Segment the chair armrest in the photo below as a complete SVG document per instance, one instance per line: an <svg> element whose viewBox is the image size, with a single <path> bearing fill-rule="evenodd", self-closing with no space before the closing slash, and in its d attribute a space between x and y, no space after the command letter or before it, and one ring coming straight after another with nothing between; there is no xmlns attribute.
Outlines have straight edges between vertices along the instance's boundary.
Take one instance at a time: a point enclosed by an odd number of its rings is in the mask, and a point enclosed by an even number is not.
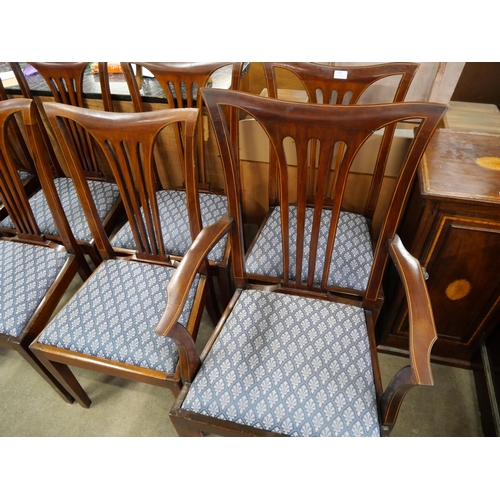
<svg viewBox="0 0 500 500"><path fill-rule="evenodd" d="M394 425L401 404L407 392L413 387L419 385L433 385L433 380L430 361L430 355L432 347L437 337L430 301L425 281L419 261L408 253L397 234L393 239L388 242L388 250L403 283L408 303L409 327L409 349L410 365L403 368L395 375L385 390L380 403L381 409L382 425L390 427Z"/></svg>
<svg viewBox="0 0 500 500"><path fill-rule="evenodd" d="M201 364L193 338L189 332L177 321L183 309L194 279L201 266L205 262L210 251L224 235L228 233L231 228L233 220L226 214L215 223L202 229L183 258L167 286L167 306L158 324L154 330L156 334L172 338L176 344L179 352L180 373L183 382L191 381Z"/></svg>

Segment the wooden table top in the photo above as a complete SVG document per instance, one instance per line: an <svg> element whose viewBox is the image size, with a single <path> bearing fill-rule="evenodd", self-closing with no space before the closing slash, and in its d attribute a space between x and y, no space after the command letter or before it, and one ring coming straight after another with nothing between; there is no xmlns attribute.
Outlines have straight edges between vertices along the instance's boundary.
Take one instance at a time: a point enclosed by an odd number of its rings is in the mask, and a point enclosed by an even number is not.
<svg viewBox="0 0 500 500"><path fill-rule="evenodd" d="M451 198L463 201L480 201L485 203L500 204L500 134L493 134L459 131L448 129L439 129L431 139L419 169L419 173L421 193L424 198Z"/></svg>

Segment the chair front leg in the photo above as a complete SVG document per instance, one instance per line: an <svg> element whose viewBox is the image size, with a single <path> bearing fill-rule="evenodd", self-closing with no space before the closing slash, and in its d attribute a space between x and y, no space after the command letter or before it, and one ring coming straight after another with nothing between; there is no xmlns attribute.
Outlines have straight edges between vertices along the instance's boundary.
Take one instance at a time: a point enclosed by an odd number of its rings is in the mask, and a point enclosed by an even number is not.
<svg viewBox="0 0 500 500"><path fill-rule="evenodd" d="M40 361L53 376L74 399L84 408L89 408L91 404L91 400L90 399L67 365L50 359L35 341L30 347Z"/></svg>
<svg viewBox="0 0 500 500"><path fill-rule="evenodd" d="M16 344L13 349L19 353L39 374L61 397L66 403L72 404L75 400L69 391L67 391L59 381L41 362L34 354L32 351L20 344Z"/></svg>

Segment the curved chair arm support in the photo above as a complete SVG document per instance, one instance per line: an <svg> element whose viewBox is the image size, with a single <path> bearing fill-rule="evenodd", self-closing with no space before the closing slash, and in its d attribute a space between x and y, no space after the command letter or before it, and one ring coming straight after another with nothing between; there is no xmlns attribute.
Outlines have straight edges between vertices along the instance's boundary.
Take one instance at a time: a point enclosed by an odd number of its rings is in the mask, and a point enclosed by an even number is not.
<svg viewBox="0 0 500 500"><path fill-rule="evenodd" d="M382 425L390 428L394 425L402 402L406 394L415 385L433 385L433 380L430 361L430 355L432 347L437 337L431 306L425 281L419 261L408 253L397 234L388 244L389 253L394 262L403 283L408 303L409 325L409 347L410 365L400 370L391 381L383 394L380 405L381 409Z"/></svg>
<svg viewBox="0 0 500 500"><path fill-rule="evenodd" d="M180 377L183 383L192 382L198 370L201 365L201 361L193 338L186 328L179 323L175 323L168 333L168 337L172 338L177 348L179 357L179 365Z"/></svg>
<svg viewBox="0 0 500 500"><path fill-rule="evenodd" d="M159 322L154 331L159 335L171 337L175 342L179 350L181 377L183 382L190 381L196 372L200 364L199 356L196 350L194 340L187 330L181 325L177 321L182 311L191 286L200 267L206 260L208 254L215 245L231 228L233 220L226 214L215 223L204 228L192 244L176 270L167 287L167 306Z"/></svg>

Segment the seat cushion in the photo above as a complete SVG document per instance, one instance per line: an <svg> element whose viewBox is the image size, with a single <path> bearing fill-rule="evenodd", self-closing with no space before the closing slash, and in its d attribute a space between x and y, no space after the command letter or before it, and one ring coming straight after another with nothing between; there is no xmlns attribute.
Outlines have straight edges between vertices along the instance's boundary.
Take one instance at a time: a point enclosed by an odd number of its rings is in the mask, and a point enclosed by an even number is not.
<svg viewBox="0 0 500 500"><path fill-rule="evenodd" d="M168 254L183 257L192 243L186 198L185 191L162 190L157 193L157 200L165 248ZM200 205L203 227L211 225L221 218L227 211L227 200L225 196L208 193L200 193ZM113 247L135 250L136 246L129 223L126 223L112 240ZM227 236L218 242L209 254L208 259L218 262L222 261L227 242Z"/></svg>
<svg viewBox="0 0 500 500"><path fill-rule="evenodd" d="M348 305L263 291L247 290L242 293L193 382L182 405L182 409L265 430L293 436L380 436L371 358L364 313L362 309Z"/></svg>
<svg viewBox="0 0 500 500"><path fill-rule="evenodd" d="M347 288L364 291L367 285L373 262L373 254L367 221L364 216L342 211L340 215L327 284L331 286ZM247 259L246 268L249 273L275 277L283 278L283 266L282 241L280 217L281 212L280 207L276 207L272 212L261 232ZM318 285L321 281L331 217L331 212L323 209L322 213L314 279L314 283ZM307 276L309 252L314 208L306 208L306 214L302 271L302 281L307 281ZM290 206L289 231L290 249L294 249L296 245L297 231L297 206ZM289 268L290 272L289 279L295 280L295 268L296 264L295 253L291 251Z"/></svg>
<svg viewBox="0 0 500 500"><path fill-rule="evenodd" d="M72 179L62 177L54 180L55 186L60 198L70 226L76 239L87 242L92 241L92 236L82 207L80 203ZM107 216L119 197L118 187L114 184L105 182L95 181L87 181L96 206L100 219L104 221ZM30 198L30 204L36 220L41 232L47 235L59 235L43 191L40 191ZM0 222L0 227L12 228L14 227L10 217L9 217Z"/></svg>
<svg viewBox="0 0 500 500"><path fill-rule="evenodd" d="M40 335L37 342L92 356L169 373L175 372L178 358L177 349L172 339L155 334L153 330L159 322L167 303L166 287L176 269L130 261L109 260L102 263L98 268ZM186 327L199 281L197 276L191 289L179 322Z"/></svg>
<svg viewBox="0 0 500 500"><path fill-rule="evenodd" d="M0 240L0 333L18 337L54 282L68 259L68 254L51 248L8 241Z"/></svg>

